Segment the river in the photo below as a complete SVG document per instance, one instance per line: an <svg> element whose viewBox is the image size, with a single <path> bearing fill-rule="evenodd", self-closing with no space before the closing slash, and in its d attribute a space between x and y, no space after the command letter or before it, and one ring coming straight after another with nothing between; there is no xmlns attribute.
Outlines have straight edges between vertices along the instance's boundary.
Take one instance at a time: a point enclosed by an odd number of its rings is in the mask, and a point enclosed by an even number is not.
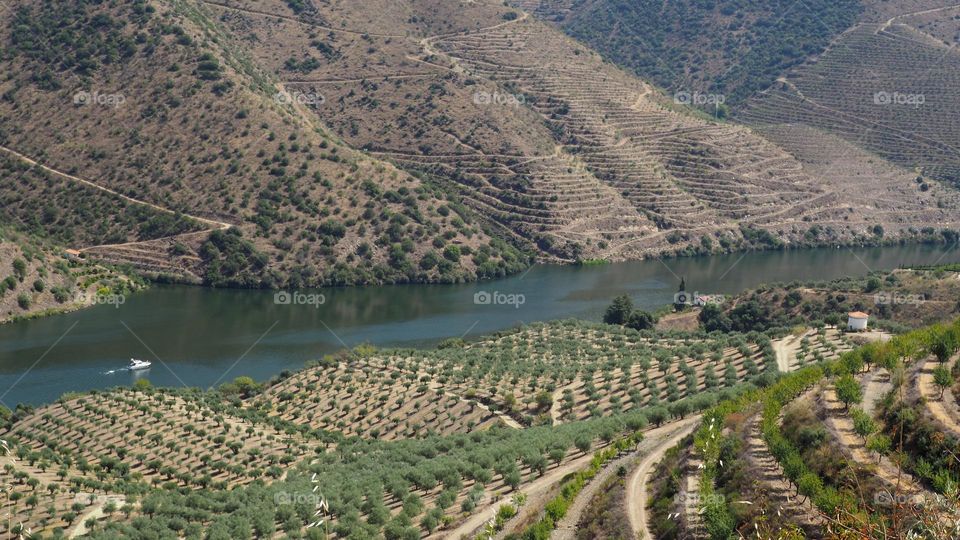
<svg viewBox="0 0 960 540"><path fill-rule="evenodd" d="M639 308L652 309L671 302L681 276L686 279L688 292L735 294L763 283L865 275L870 270L892 269L902 265L960 262L960 249L916 245L880 248L824 249L745 253L720 256L630 262L586 267L539 265L522 274L496 281L457 285L411 285L302 291L288 303L277 302L273 291L212 289L184 286L159 286L127 297L121 306L102 305L76 312L0 326L0 403L12 408L17 402L39 404L56 400L62 393L131 384L136 377L147 377L154 385L210 387L244 374L263 381L285 369L299 369L306 361L351 345L370 343L379 346L427 346L449 337L471 337L535 321L571 318L598 319L603 309L616 294L630 294ZM151 369L134 373L123 369L131 356L153 362Z"/></svg>

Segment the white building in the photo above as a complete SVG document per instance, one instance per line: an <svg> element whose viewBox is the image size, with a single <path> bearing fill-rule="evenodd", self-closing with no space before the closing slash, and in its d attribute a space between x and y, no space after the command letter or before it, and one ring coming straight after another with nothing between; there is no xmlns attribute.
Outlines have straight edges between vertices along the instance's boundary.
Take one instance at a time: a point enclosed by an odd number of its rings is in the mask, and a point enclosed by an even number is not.
<svg viewBox="0 0 960 540"><path fill-rule="evenodd" d="M852 312L848 314L848 330L855 331L861 331L867 329L869 315L862 312Z"/></svg>

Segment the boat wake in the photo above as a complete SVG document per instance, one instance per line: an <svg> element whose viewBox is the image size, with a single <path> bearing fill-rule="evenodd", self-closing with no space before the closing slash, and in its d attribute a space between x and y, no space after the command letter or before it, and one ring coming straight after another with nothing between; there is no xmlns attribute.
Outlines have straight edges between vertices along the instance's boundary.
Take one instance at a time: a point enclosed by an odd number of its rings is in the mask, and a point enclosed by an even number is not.
<svg viewBox="0 0 960 540"><path fill-rule="evenodd" d="M120 372L131 372L141 370L147 370L152 364L148 361L139 360L135 359L131 359L129 364L127 367L110 370L103 374L108 375L114 374Z"/></svg>

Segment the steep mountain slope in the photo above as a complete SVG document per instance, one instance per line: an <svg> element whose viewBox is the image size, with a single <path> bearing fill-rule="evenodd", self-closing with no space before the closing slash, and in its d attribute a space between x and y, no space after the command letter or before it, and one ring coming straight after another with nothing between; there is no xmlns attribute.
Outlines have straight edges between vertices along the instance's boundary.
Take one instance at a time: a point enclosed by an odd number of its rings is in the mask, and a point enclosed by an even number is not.
<svg viewBox="0 0 960 540"><path fill-rule="evenodd" d="M518 0L515 4L551 22L600 51L606 57L681 95L715 93L737 112L737 119L757 128L791 153L798 152L790 140L811 135L803 130L785 139L780 131L804 124L836 135L909 169L918 169L921 174L956 184L960 154L955 147L957 121L953 95L959 57L954 47L960 40L960 5L949 0L867 0L836 2L680 2L600 0Z"/></svg>
<svg viewBox="0 0 960 540"><path fill-rule="evenodd" d="M780 73L822 50L832 38L854 23L862 8L857 0L794 2L790 0L726 0L712 1L680 0L514 0L515 5L557 25L570 35L581 40L611 60L673 92L680 91L722 94L731 105L770 85Z"/></svg>
<svg viewBox="0 0 960 540"><path fill-rule="evenodd" d="M461 4L420 1L392 3L388 9L410 14L386 25L357 16L348 2L319 3L309 17L291 18L282 2L219 1L205 3L234 33L248 35L251 54L280 77L288 93L312 104L311 110L348 142L419 174L438 179L458 190L465 203L547 254L566 260L595 257L622 259L654 254L802 242L814 222L827 232L818 242L844 242L867 236L876 223L897 235L920 221L950 222L936 207L937 197L920 190L900 173L884 171L892 179L871 192L851 193L853 178L834 174L839 165L830 161L820 175L790 155L746 129L693 116L648 85L603 62L596 54L525 14L490 1ZM440 34L429 21L445 21ZM380 12L373 6L363 14Z"/></svg>
<svg viewBox="0 0 960 540"><path fill-rule="evenodd" d="M85 195L58 201L60 215L80 215L85 197L101 197L86 224L71 223L72 237L57 238L102 258L137 263L144 253L156 258L149 270L186 279L198 276L210 284L265 285L468 279L514 271L523 264L516 251L482 231L445 193L382 162L351 150L299 112L300 104L276 99L272 80L247 58L242 48L193 2L149 2L138 0L108 4L82 0L62 6L41 0L24 2L3 13L4 73L11 74L0 85L0 139L5 159L46 166L46 188L78 189ZM191 224L154 231L104 231L101 222L117 221L131 204L159 214L185 215ZM23 211L52 201L29 185L14 195ZM207 241L208 232L185 235L183 231L228 229ZM154 241L141 247L114 244L129 241Z"/></svg>
<svg viewBox="0 0 960 540"><path fill-rule="evenodd" d="M768 134L784 127L808 126L834 135L874 152L895 163L915 171L918 184L931 177L960 187L960 110L957 106L956 89L960 80L960 55L957 51L960 4L894 15L882 22L859 24L843 34L819 57L806 63L787 74L769 89L751 99L736 117ZM774 133L771 138L780 140Z"/></svg>
<svg viewBox="0 0 960 540"><path fill-rule="evenodd" d="M439 0L373 1L128 0L112 4L81 0L56 9L49 0L24 0L2 15L3 68L10 76L0 83L0 156L18 180L3 186L4 220L110 263L129 263L156 277L234 286L288 286L423 281L456 281L506 275L532 260L624 259L663 254L716 252L741 248L877 241L880 229L889 237L912 238L923 228L958 228L957 197L840 139L828 145L778 124L764 131L776 144L747 128L705 117L664 97L652 86L604 62L599 55L521 11L490 0L453 3ZM864 190L864 177L880 179Z"/></svg>

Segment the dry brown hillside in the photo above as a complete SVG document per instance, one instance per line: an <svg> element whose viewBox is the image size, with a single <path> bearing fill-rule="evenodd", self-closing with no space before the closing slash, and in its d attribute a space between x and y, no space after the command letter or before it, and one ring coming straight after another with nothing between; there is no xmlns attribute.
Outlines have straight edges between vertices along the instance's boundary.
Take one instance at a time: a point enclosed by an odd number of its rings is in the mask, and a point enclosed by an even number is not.
<svg viewBox="0 0 960 540"><path fill-rule="evenodd" d="M957 108L956 90L960 77L960 55L956 47L960 39L960 3L942 2L871 2L863 20L836 38L825 52L784 75L776 84L751 100L736 117L793 151L792 134L784 137L781 132L798 129L836 136L876 154L908 170L923 191L931 180L960 186L960 115Z"/></svg>
<svg viewBox="0 0 960 540"><path fill-rule="evenodd" d="M794 126L777 125L762 132L706 117L663 96L657 89L603 61L596 53L522 11L491 0L460 2L421 0L355 2L340 0L130 0L109 4L82 0L60 7L49 0L23 0L1 15L5 78L0 83L0 157L41 176L47 193L59 186L84 191L85 207L96 207L83 225L58 218L78 213L72 197L40 205L36 187L9 184L20 211L18 220L100 260L134 264L149 273L218 285L267 286L463 280L499 276L521 268L533 256L555 260L635 258L659 254L725 251L739 248L875 241L877 229L892 237L912 237L922 229L958 228L956 195L855 147ZM37 208L56 217L51 225L22 217ZM116 218L128 212L160 225L133 230L138 219Z"/></svg>
<svg viewBox="0 0 960 540"><path fill-rule="evenodd" d="M302 103L278 97L274 79L255 65L238 39L224 31L208 10L193 2L149 2L138 0L108 4L80 1L66 5L41 0L23 2L3 13L4 72L9 74L0 85L0 141L3 157L37 169L66 189L77 189L110 199L99 206L85 225L71 224L71 229L96 226L130 204L168 215L181 215L202 233L171 237L151 235L147 244L126 244L122 235L73 234L77 241L69 247L84 248L90 256L116 262L132 262L151 272L216 284L265 285L471 279L481 275L501 275L522 265L515 250L489 236L455 201L448 201L444 193L382 161L348 148L302 111ZM72 198L58 204L60 214L76 212ZM38 197L36 190L26 189L23 198Z"/></svg>
<svg viewBox="0 0 960 540"><path fill-rule="evenodd" d="M802 242L814 223L826 233L816 241L837 243L867 237L876 224L895 235L922 224L946 226L956 221L955 201L937 188L921 192L908 173L876 161L873 156L818 139L804 141L821 149L816 156L802 160L742 127L693 116L648 85L603 62L596 54L520 11L492 2L451 3L408 1L384 7L393 24L386 25L364 8L362 17L346 2L318 3L310 16L292 17L285 2L218 2L205 4L236 33L248 34L251 54L276 74L289 92L314 100L313 112L349 143L408 169L448 181L459 190L466 203L549 254L562 259L599 257L610 259L632 258L689 247L721 249L743 242ZM439 32L424 19L448 22ZM773 238L755 232L760 229L773 231ZM867 177L880 180L865 187Z"/></svg>

